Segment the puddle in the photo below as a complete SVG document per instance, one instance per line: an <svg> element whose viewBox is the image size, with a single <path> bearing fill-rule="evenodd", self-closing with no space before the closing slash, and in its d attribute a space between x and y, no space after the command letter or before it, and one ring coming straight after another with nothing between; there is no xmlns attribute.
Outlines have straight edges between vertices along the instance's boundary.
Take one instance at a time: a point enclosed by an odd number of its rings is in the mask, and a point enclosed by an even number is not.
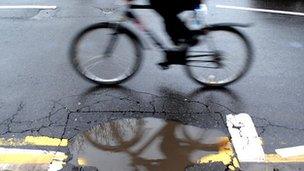
<svg viewBox="0 0 304 171"><path fill-rule="evenodd" d="M219 145L219 138L226 135L218 130L203 129L196 127L183 125L177 122L163 120L152 118L144 118L142 119L128 119L118 120L104 124L98 125L76 137L71 145L70 150L73 158L70 163L77 166L82 165L95 167L99 170L122 170L126 171L137 170L160 170L164 171L168 170L173 171L184 170L189 165L195 163L205 155L218 153Z"/></svg>

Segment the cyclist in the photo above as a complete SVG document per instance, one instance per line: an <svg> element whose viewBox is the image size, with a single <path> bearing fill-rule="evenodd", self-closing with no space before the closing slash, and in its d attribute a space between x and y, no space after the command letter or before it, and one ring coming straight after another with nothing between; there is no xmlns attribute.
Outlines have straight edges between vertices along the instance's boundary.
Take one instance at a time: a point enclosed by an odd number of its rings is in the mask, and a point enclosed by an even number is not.
<svg viewBox="0 0 304 171"><path fill-rule="evenodd" d="M185 24L177 15L182 12L188 10L193 10L199 6L201 4L202 0L150 0L150 3L153 9L159 13L163 18L165 23L167 33L171 38L173 42L177 45L181 43L185 43L187 44L194 45L198 42L196 38L194 37L192 32L187 28ZM127 0L130 1L134 1L132 0Z"/></svg>

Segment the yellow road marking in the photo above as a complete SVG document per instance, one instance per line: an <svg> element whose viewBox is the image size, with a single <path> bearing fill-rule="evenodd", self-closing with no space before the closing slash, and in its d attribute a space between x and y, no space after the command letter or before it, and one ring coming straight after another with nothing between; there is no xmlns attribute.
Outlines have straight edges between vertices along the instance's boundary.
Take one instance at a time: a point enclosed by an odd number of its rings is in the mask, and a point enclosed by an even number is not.
<svg viewBox="0 0 304 171"><path fill-rule="evenodd" d="M235 170L240 167L240 165L236 156L234 153L231 142L230 142L228 137L224 137L220 139L218 149L218 154L211 154L203 157L197 162L202 164L205 163L221 162L225 165L228 166L230 170ZM263 163L299 163L304 162L304 157L303 155L284 158L277 154L265 154L265 162L260 162Z"/></svg>
<svg viewBox="0 0 304 171"><path fill-rule="evenodd" d="M303 154L302 156L297 156L284 158L277 154L266 154L266 162L269 163L300 163L304 162L304 158Z"/></svg>
<svg viewBox="0 0 304 171"><path fill-rule="evenodd" d="M204 163L221 162L225 165L229 167L230 170L237 170L235 169L239 168L239 163L236 157L235 157L233 149L228 137L224 137L220 139L218 149L218 154L211 154L203 157L197 162L202 164Z"/></svg>
<svg viewBox="0 0 304 171"><path fill-rule="evenodd" d="M0 163L3 164L47 164L52 162L53 161L62 161L66 160L68 156L65 153L61 152L52 151L38 150L20 149L0 148Z"/></svg>
<svg viewBox="0 0 304 171"><path fill-rule="evenodd" d="M68 144L68 140L66 139L53 138L45 136L26 136L25 138L21 139L10 138L8 139L0 138L0 146L24 146L28 145L45 146L67 146Z"/></svg>

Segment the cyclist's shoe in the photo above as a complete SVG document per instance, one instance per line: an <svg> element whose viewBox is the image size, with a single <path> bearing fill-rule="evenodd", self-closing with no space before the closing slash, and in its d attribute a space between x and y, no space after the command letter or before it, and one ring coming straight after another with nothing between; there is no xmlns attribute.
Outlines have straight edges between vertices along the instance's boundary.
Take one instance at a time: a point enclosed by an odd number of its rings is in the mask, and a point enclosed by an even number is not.
<svg viewBox="0 0 304 171"><path fill-rule="evenodd" d="M174 44L178 46L181 45L185 44L189 45L186 47L196 46L194 45L198 44L199 40L198 40L197 36L193 36L188 38L175 39L175 40L173 39Z"/></svg>
<svg viewBox="0 0 304 171"><path fill-rule="evenodd" d="M175 47L171 49L166 51L166 54L170 53L171 51L171 53L174 52L183 52L187 51L188 47L189 49L189 44L185 43L179 43L179 44L175 46Z"/></svg>
<svg viewBox="0 0 304 171"><path fill-rule="evenodd" d="M189 45L190 47L193 46L197 45L199 41L197 37L195 36L192 37L188 39L185 39L185 43Z"/></svg>
<svg viewBox="0 0 304 171"><path fill-rule="evenodd" d="M169 65L171 65L167 62L161 62L157 64L159 65L161 69L165 70L169 69Z"/></svg>

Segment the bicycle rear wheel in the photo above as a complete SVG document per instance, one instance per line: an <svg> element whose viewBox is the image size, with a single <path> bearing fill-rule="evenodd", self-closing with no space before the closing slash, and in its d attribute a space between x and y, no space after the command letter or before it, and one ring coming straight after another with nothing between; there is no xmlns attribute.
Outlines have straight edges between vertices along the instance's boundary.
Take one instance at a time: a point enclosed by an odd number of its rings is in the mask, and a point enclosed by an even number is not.
<svg viewBox="0 0 304 171"><path fill-rule="evenodd" d="M222 86L227 85L234 82L242 77L248 70L252 62L252 49L250 43L244 35L240 32L234 28L227 26L214 26L203 29L208 34L199 36L200 43L197 45L189 49L189 55L188 62L186 66L186 70L189 76L196 81L201 84L208 86Z"/></svg>
<svg viewBox="0 0 304 171"><path fill-rule="evenodd" d="M88 27L79 33L75 38L72 43L70 55L71 55L71 62L80 75L89 80L99 84L105 85L118 84L130 78L139 68L141 61L142 53L140 45L136 36L130 31L128 29L117 23L99 23Z"/></svg>

